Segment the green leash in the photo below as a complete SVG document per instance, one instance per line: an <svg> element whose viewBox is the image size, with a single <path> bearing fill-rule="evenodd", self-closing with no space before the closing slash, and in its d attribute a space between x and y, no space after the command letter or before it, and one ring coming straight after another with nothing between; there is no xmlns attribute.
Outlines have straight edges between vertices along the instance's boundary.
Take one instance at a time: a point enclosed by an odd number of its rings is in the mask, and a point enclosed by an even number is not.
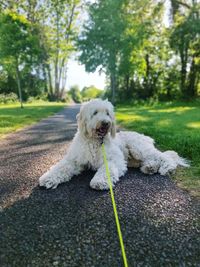
<svg viewBox="0 0 200 267"><path fill-rule="evenodd" d="M124 267L128 267L128 264L125 251L123 240L121 229L120 225L117 211L116 204L114 196L114 192L113 191L111 179L109 170L108 163L106 156L105 147L103 142L102 146L102 150L104 162L106 169L106 174L107 176L110 189L111 198L113 207L114 214L117 228L118 235L120 243L122 254L123 259L124 263Z"/></svg>

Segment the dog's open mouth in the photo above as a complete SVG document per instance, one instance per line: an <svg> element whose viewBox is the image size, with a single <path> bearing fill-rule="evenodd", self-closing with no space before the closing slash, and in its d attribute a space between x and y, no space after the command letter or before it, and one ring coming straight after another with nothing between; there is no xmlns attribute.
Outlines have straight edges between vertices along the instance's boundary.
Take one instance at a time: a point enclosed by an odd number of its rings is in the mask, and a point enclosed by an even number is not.
<svg viewBox="0 0 200 267"><path fill-rule="evenodd" d="M110 126L101 126L100 128L96 129L96 132L98 136L102 138L103 137L108 133L109 127Z"/></svg>

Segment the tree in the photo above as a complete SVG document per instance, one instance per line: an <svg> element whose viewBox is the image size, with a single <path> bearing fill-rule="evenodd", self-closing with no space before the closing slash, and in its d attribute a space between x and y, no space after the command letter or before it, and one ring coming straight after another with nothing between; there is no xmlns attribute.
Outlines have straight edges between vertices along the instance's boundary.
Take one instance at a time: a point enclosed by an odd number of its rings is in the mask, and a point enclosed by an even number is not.
<svg viewBox="0 0 200 267"><path fill-rule="evenodd" d="M75 86L71 86L69 92L68 92L71 97L72 98L74 102L79 103L83 102L82 101L82 98L79 87L77 86L79 85L73 85Z"/></svg>
<svg viewBox="0 0 200 267"><path fill-rule="evenodd" d="M76 23L77 17L79 13L80 4L80 0L48 0L46 6L46 19L43 23L44 27L42 40L43 42L43 47L45 55L45 67L48 84L50 99L58 99L62 98L64 90L66 85L67 73L67 65L69 58L71 54L75 49L74 44L74 40L77 33L77 28Z"/></svg>
<svg viewBox="0 0 200 267"><path fill-rule="evenodd" d="M152 29L152 25L160 12L162 6L161 4L157 4L153 1L141 0L143 1L119 0L100 0L89 6L89 19L85 25L84 29L79 38L78 46L81 51L80 60L85 66L87 71L94 71L99 67L105 71L110 77L110 85L112 92L112 102L115 103L115 96L119 93L119 89L126 88L126 96L130 95L130 89L134 82L134 76L138 69L146 65L146 75L145 73L146 88L150 88L151 83L149 54L145 51L145 41L155 32ZM140 79L138 74L137 76L138 80Z"/></svg>
<svg viewBox="0 0 200 267"><path fill-rule="evenodd" d="M163 11L163 7L162 3L156 3L153 1L126 1L126 28L123 34L123 44L120 55L118 76L121 77L120 82L120 95L126 99L130 99L132 96L146 98L152 97L155 92L155 85L160 74L160 71L155 67L158 63L160 54L159 47L159 43L161 32L161 18Z"/></svg>
<svg viewBox="0 0 200 267"><path fill-rule="evenodd" d="M0 14L0 56L3 66L9 68L14 74L16 79L18 90L19 97L22 109L23 105L23 100L21 82L21 71L30 60L31 56L35 56L37 51L39 42L37 36L31 35L30 30L30 25L27 19L22 15L20 15L12 11L8 11Z"/></svg>
<svg viewBox="0 0 200 267"><path fill-rule="evenodd" d="M110 78L111 89L112 93L112 102L115 103L115 96L118 86L117 77L118 61L120 50L122 46L123 34L125 27L125 19L123 9L124 1L118 0L100 0L89 6L89 19L85 25L81 34L79 37L78 45L80 52L81 50L80 61L85 65L86 71L90 72L94 72L98 67L102 68Z"/></svg>
<svg viewBox="0 0 200 267"><path fill-rule="evenodd" d="M92 85L88 87L84 87L81 92L81 93L83 100L87 100L88 102L88 100L101 97L103 91L102 90L95 87L95 86Z"/></svg>
<svg viewBox="0 0 200 267"><path fill-rule="evenodd" d="M194 97L197 93L197 88L199 79L200 59L200 19L199 15L200 5L196 1L192 1L192 5L190 6L186 4L186 8L187 10L186 15L181 12L176 11L176 15L170 41L172 47L179 56L181 64L180 77L180 88L183 97L187 98Z"/></svg>

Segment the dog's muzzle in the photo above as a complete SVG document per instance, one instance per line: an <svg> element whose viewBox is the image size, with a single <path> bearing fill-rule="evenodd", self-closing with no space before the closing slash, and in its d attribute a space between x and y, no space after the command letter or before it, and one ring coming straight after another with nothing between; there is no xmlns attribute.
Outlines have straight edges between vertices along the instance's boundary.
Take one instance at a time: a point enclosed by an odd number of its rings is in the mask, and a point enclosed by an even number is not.
<svg viewBox="0 0 200 267"><path fill-rule="evenodd" d="M109 130L110 126L110 122L104 121L102 122L101 123L100 128L99 126L96 130L96 134L97 132L98 137L102 138L105 137Z"/></svg>

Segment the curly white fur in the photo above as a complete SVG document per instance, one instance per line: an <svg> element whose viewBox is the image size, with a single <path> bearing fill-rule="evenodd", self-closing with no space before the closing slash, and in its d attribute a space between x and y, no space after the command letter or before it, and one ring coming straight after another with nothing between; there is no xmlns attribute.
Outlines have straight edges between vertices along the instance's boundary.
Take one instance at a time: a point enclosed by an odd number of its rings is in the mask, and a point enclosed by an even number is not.
<svg viewBox="0 0 200 267"><path fill-rule="evenodd" d="M162 175L170 174L176 169L178 165L188 167L188 163L175 152L171 151L162 152L155 148L153 139L145 135L134 132L123 131L116 134L115 131L115 121L113 107L109 101L97 99L88 102L82 106L80 112L77 116L78 126L78 130L70 147L68 152L62 160L53 167L39 179L39 185L48 188L55 188L61 183L69 181L74 175L78 175L87 167L97 171L90 183L91 188L102 190L109 188L107 181L105 169L103 162L101 147L102 140L104 143L113 186L119 181L119 178L125 174L127 170L127 166L134 167L140 167L141 172L148 174L159 173Z"/></svg>

